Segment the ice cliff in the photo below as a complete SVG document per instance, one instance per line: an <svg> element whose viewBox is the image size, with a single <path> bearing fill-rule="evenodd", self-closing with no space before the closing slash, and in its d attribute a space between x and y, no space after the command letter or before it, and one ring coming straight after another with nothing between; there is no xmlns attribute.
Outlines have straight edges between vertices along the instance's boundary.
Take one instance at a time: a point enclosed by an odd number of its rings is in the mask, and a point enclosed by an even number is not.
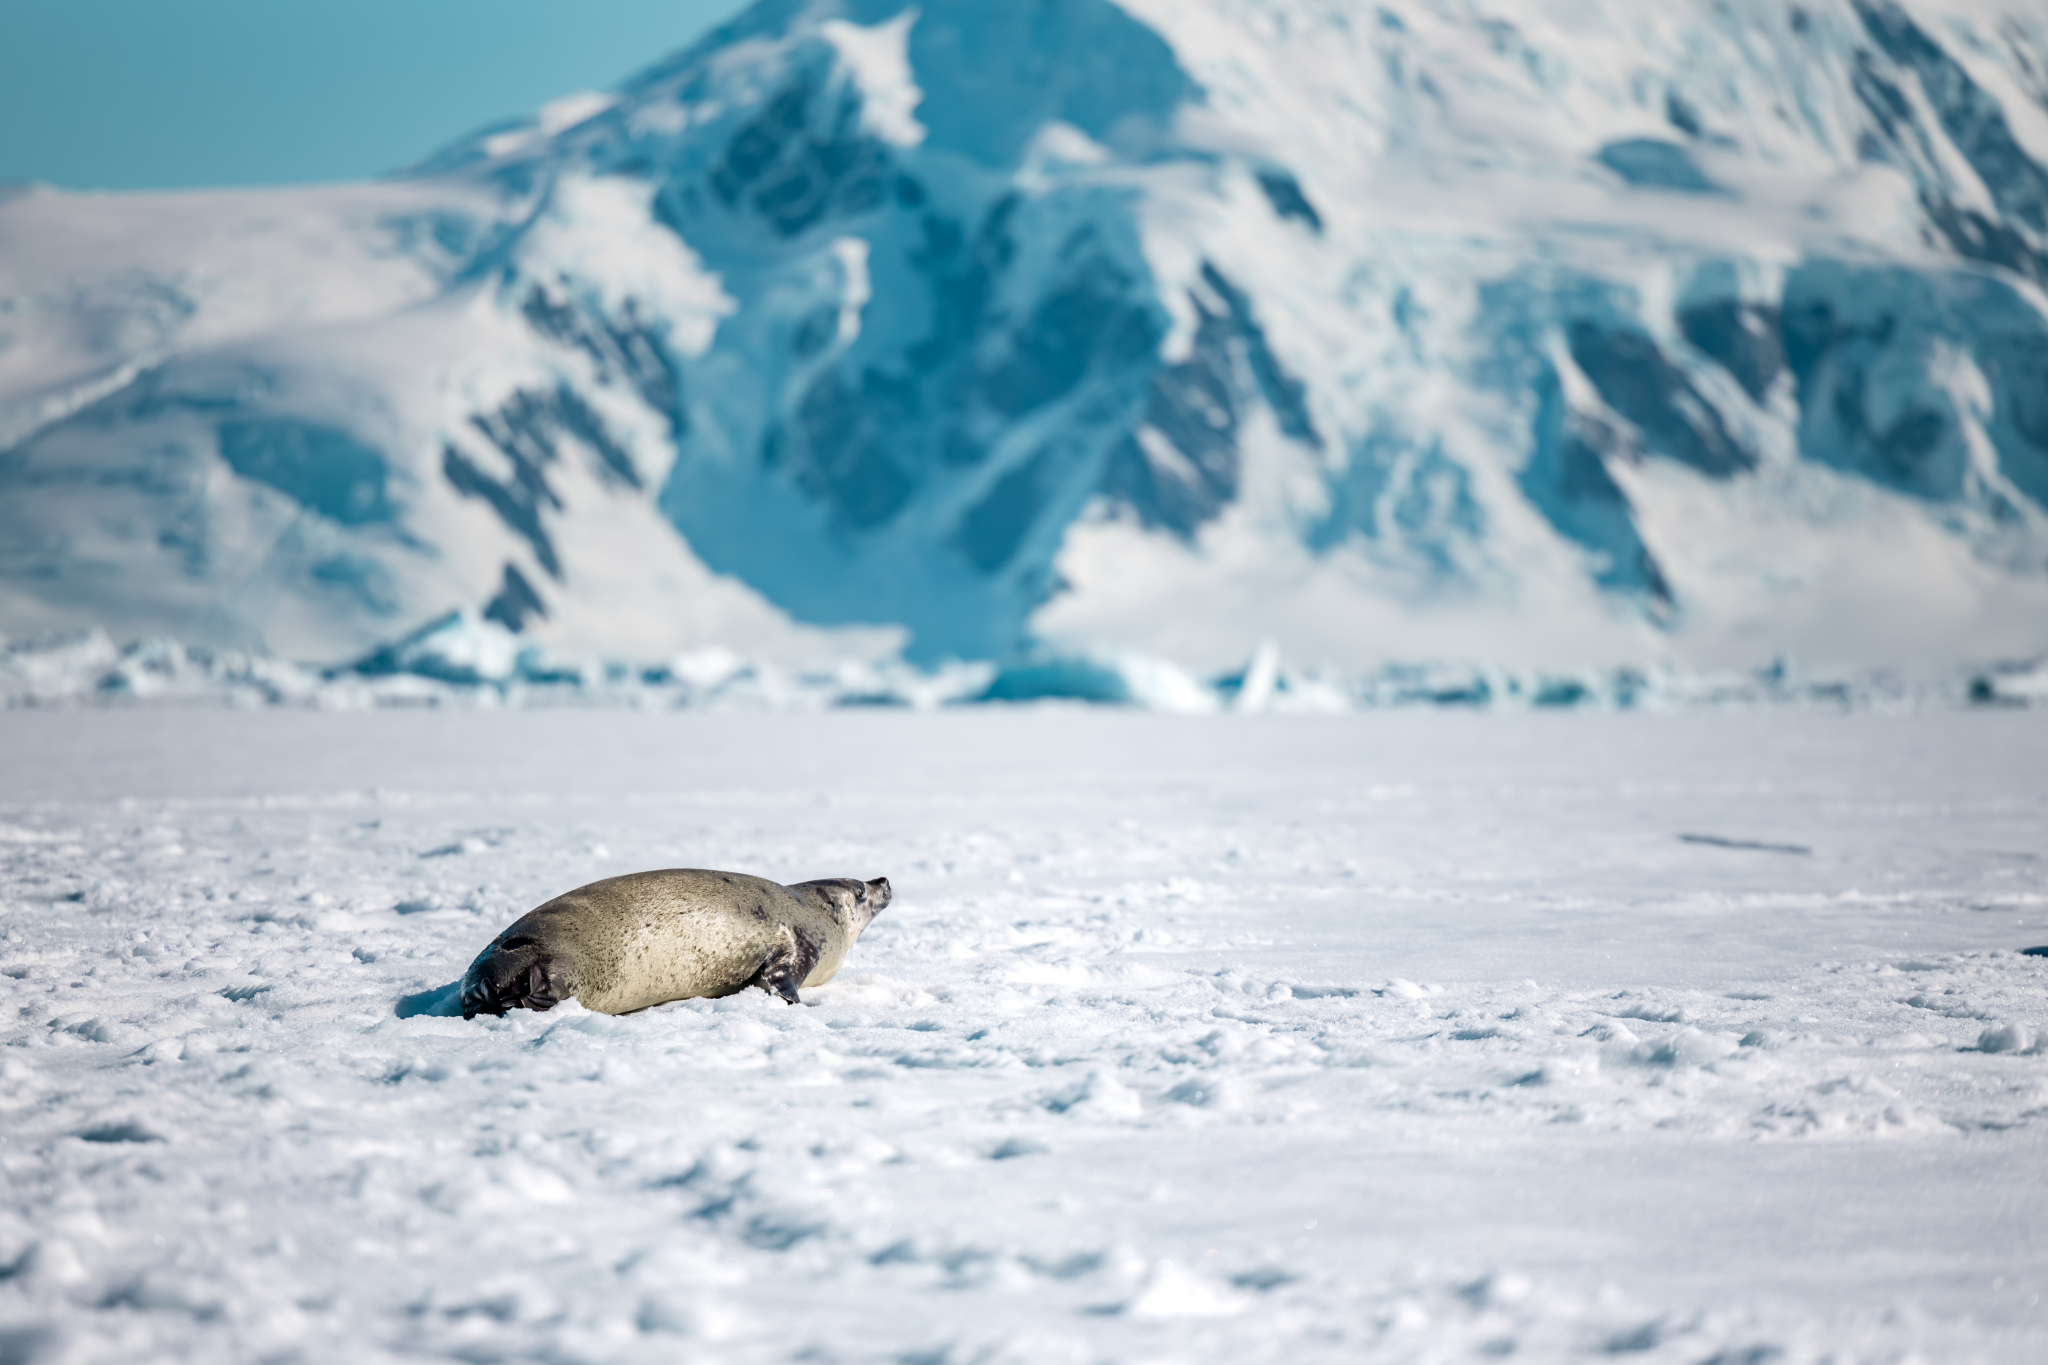
<svg viewBox="0 0 2048 1365"><path fill-rule="evenodd" d="M1778 650L1872 663L2038 651L2048 631L2048 18L1956 0L1679 3L1253 0L768 0L610 94L576 96L462 142L387 182L312 190L111 196L20 190L0 205L0 632L92 625L329 661L361 656L459 608L554 649L647 659L719 643L765 657L1010 658L1031 643L1144 650L1203 670L1242 660L1259 640L1344 668L1395 658L1752 663Z"/></svg>

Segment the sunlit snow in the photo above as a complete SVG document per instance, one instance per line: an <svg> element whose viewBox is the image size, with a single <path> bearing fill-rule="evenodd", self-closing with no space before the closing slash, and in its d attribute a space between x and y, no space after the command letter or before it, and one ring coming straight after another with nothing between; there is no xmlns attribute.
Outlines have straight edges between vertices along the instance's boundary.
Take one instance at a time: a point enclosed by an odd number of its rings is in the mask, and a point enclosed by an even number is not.
<svg viewBox="0 0 2048 1365"><path fill-rule="evenodd" d="M2048 729L2040 712L1210 716L1032 708L778 716L610 711L228 710L0 711L0 999L0 1359L44 1365L142 1360L1037 1361L2039 1361L2047 1347L2043 1114L2048 1114L2048 959L2017 951L2048 940ZM730 867L778 878L888 874L897 892L838 978L791 1008L759 991L610 1018L574 1007L463 1022L444 990L495 931L549 895L609 873L672 865Z"/></svg>
<svg viewBox="0 0 2048 1365"><path fill-rule="evenodd" d="M920 14L914 7L883 23L866 27L841 19L825 20L817 28L838 50L862 96L862 127L886 143L913 148L924 140L927 131L914 114L924 94L917 85L908 52L908 34Z"/></svg>

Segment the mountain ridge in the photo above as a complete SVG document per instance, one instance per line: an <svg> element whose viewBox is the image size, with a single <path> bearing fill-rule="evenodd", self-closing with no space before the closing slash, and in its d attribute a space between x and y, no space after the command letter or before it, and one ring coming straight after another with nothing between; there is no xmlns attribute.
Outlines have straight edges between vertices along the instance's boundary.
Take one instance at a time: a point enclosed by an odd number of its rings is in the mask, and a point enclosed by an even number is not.
<svg viewBox="0 0 2048 1365"><path fill-rule="evenodd" d="M89 202L39 191L0 206L0 230L32 245L0 285L26 341L0 352L0 485L0 630L171 619L189 637L329 659L363 652L459 605L555 647L644 657L711 642L775 651L1001 658L1037 643L1141 647L1203 668L1243 658L1260 638L1343 665L1400 657L1751 662L1785 648L1851 660L2028 653L2048 639L2048 25L1936 3L1536 6L1512 25L1472 4L1061 3L1005 6L772 0L622 85L464 140L393 181L314 194ZM120 217L180 224L142 251ZM97 263L58 238L97 233Z"/></svg>

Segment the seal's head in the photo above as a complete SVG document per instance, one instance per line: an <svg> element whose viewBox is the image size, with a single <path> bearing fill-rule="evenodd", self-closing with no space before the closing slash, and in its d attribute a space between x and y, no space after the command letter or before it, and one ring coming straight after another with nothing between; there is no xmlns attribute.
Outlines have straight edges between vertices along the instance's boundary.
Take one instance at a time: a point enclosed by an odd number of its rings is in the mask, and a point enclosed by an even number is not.
<svg viewBox="0 0 2048 1365"><path fill-rule="evenodd" d="M886 876L864 882L853 878L831 878L795 884L791 890L814 897L829 910L838 921L847 927L850 943L892 899L892 889Z"/></svg>

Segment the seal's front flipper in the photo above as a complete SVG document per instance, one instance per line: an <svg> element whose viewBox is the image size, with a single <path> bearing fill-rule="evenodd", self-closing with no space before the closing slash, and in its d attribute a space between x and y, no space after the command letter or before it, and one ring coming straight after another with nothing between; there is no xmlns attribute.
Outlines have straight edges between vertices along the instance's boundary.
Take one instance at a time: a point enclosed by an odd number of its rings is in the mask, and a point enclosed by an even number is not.
<svg viewBox="0 0 2048 1365"><path fill-rule="evenodd" d="M818 958L817 947L785 925L780 929L777 941L760 970L748 984L757 985L779 996L792 1005L800 1003L799 987L815 966Z"/></svg>

